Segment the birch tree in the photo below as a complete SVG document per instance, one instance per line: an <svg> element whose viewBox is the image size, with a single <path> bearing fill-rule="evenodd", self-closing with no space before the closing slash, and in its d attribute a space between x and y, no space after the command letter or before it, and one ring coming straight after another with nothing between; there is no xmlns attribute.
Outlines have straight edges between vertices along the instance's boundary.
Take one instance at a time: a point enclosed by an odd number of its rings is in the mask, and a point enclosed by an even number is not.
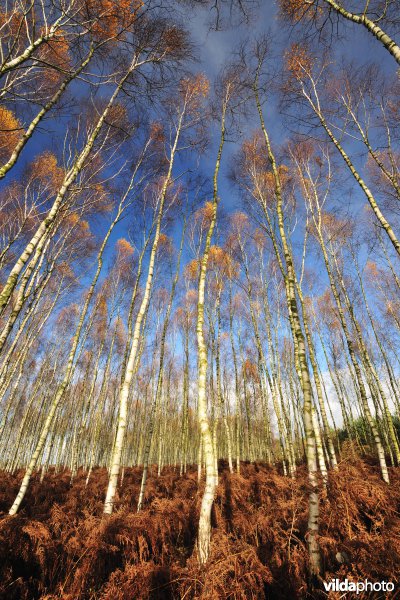
<svg viewBox="0 0 400 600"><path fill-rule="evenodd" d="M128 414L128 397L138 351L143 319L148 309L153 280L156 256L161 232L161 228L165 204L168 200L167 196L173 184L173 168L182 132L190 123L193 111L197 110L200 95L206 94L208 89L206 80L202 76L192 79L188 79L181 82L180 96L175 115L176 123L171 139L171 143L168 154L168 164L166 174L162 177L159 188L156 193L157 218L150 256L145 286L142 299L133 330L132 341L119 396L119 406L117 430L111 462L110 475L104 507L104 514L108 515L112 513L119 475Z"/></svg>
<svg viewBox="0 0 400 600"><path fill-rule="evenodd" d="M197 322L196 327L198 350L198 418L201 435L201 440L206 468L206 482L201 505L197 541L198 557L200 564L205 564L209 558L211 531L211 513L217 481L217 475L215 465L215 457L208 413L206 390L207 371L208 367L207 349L203 332L204 322L205 288L206 284L207 267L210 251L212 238L216 222L219 199L218 192L218 178L225 139L226 116L230 99L233 92L233 82L228 79L223 84L221 110L221 123L220 138L213 180L213 198L210 207L212 209L206 234L203 253L200 260L198 287Z"/></svg>

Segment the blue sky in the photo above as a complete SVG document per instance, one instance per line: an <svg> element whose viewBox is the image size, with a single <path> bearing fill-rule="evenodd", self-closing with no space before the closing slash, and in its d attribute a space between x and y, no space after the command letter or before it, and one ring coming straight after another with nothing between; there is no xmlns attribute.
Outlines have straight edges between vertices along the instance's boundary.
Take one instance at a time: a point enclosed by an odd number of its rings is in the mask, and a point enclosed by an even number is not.
<svg viewBox="0 0 400 600"><path fill-rule="evenodd" d="M197 52L197 61L191 65L193 71L204 72L212 83L223 65L231 59L239 44L246 41L250 44L262 34L270 33L275 41L273 52L278 67L285 50L296 38L297 34L296 30L285 29L277 18L277 4L268 0L261 3L261 8L248 24L243 24L239 27L228 27L221 31L214 31L209 28L210 9L206 8L190 11L187 24L190 29ZM364 28L351 24L341 24L339 31L344 34L339 40L334 39L331 47L332 59L339 64L342 60L353 60L361 68L364 63L374 61L379 65L382 72L392 77L395 73L397 66L393 59L378 41L374 39ZM19 176L26 164L40 152L46 149L55 151L61 157L67 120L63 118L57 121L49 119L41 130L37 131L26 147L18 164L0 184L0 189ZM242 122L240 128L242 135L227 143L224 150L220 179L221 210L228 214L236 209L240 209L240 199L228 180L227 175L232 163L232 159L244 138L259 127L258 117L256 115ZM277 98L272 92L264 111L266 122L275 150L284 145L290 134L285 115L281 114ZM361 220L366 203L366 199L355 183L349 178L351 196L345 187L340 188L332 198L332 203L339 205L345 209L351 204L350 212ZM200 160L200 171L211 179L214 168L219 132L219 124L217 120L210 128L210 144ZM111 263L114 253L113 244L119 237L128 236L128 232L133 223L133 218L128 218L116 228L109 243L103 277ZM100 237L104 233L109 219L104 219L100 222L94 221L92 228L93 232ZM80 96L81 86L74 86L71 103L76 111L77 105L76 98ZM320 268L317 273L320 288L327 284L326 276ZM308 265L317 271L319 263L311 253L308 258ZM183 170L187 166L184 159L176 162L175 175ZM182 264L182 269L186 261L192 257L187 247ZM80 282L86 285L92 274L86 274ZM347 142L347 147L350 152L356 147ZM127 156L120 156L120 162L124 161ZM358 163L362 160L356 156L354 160ZM161 118L156 112L154 118ZM176 242L180 238L177 231ZM109 95L109 89L104 93Z"/></svg>
<svg viewBox="0 0 400 600"><path fill-rule="evenodd" d="M261 3L260 11L254 12L249 23L243 23L238 27L227 27L221 31L213 31L209 25L213 13L207 7L189 11L186 23L191 32L196 51L196 61L191 66L193 70L205 73L212 83L223 65L232 58L239 44L244 42L251 44L257 38L266 33L272 35L274 59L278 67L285 50L297 38L297 30L284 27L277 17L277 3L266 0ZM380 43L376 40L362 27L342 22L339 29L342 37L333 39L331 51L333 60L339 64L343 59L354 61L361 66L371 60L377 62L383 72L391 76L395 73L397 64ZM0 184L2 188L20 174L25 164L45 149L52 150L61 156L67 120L63 118L57 121L50 119L45 121L42 129L36 132L24 150L21 159L17 165ZM240 207L240 200L236 191L227 179L227 175L232 164L232 160L244 138L259 127L258 116L254 114L240 125L241 135L225 144L219 183L222 211L227 214ZM273 143L276 150L286 142L290 133L285 115L280 114L277 98L271 93L264 110L265 119ZM213 173L219 135L219 124L216 120L210 128L210 144L200 160L200 170L211 179ZM351 204L351 212L361 217L366 201L362 193L350 178L351 196L341 188L336 199L339 205L346 208L346 204ZM115 230L111 242L126 234L130 224L128 218ZM70 105L75 109L74 94L81 95L81 87L74 86ZM175 173L180 172L187 166L184 159L177 161ZM95 228L95 233L101 233L105 224ZM351 152L352 147L351 143L346 146ZM108 254L112 255L112 242ZM108 95L108 90L104 94Z"/></svg>
<svg viewBox="0 0 400 600"><path fill-rule="evenodd" d="M280 61L286 49L297 37L297 29L284 28L278 17L277 3L270 0L262 0L260 10L255 12L248 24L243 23L240 28L228 27L219 32L209 28L210 8L199 9L190 19L190 27L199 55L199 70L204 71L211 81L216 77L223 66L233 55L240 43L246 42L250 44L263 34L270 34L275 44L273 51L276 56L276 62ZM333 40L331 51L332 57L338 64L343 60L352 60L361 65L371 61L378 63L383 72L391 76L396 72L396 63L383 46L363 28L352 24L341 23L339 30L343 35L338 39ZM272 141L278 146L284 144L290 134L288 130L285 115L279 114L276 97L271 94L265 109L265 116ZM229 211L236 204L236 195L226 180L227 167L241 140L234 144L228 143L225 149L220 181L221 198L224 208ZM241 129L244 136L252 132L258 125L257 116L250 121L242 123ZM208 169L212 168L216 147L214 143L201 163Z"/></svg>

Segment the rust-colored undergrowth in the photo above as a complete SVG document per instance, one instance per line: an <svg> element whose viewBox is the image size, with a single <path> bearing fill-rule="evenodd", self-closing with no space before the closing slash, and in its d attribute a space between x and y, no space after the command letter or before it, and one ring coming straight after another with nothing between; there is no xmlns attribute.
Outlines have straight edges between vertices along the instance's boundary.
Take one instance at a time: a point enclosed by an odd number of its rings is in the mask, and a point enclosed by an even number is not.
<svg viewBox="0 0 400 600"><path fill-rule="evenodd" d="M65 600L228 599L290 599L327 596L323 591L311 593L307 585L307 555L305 541L307 530L307 481L305 469L301 466L294 480L282 476L276 470L261 464L242 464L241 474L230 475L225 464L221 464L219 484L213 511L213 527L211 557L206 568L200 569L193 553L202 486L198 489L196 468L189 469L186 475L179 477L179 470L167 466L159 478L152 468L148 482L144 509L137 515L136 508L141 472L140 468L126 469L114 513L109 519L101 518L107 478L105 469L94 470L89 483L85 488L86 473L78 473L71 486L69 473L49 471L42 482L35 476L18 515L9 518L7 511L17 491L22 473L12 476L2 473L0 487L0 598L10 600L54 600L59 597ZM383 580L396 582L400 568L400 469L391 469L392 484L388 487L381 481L377 467L371 463L341 461L338 473L331 473L327 492L322 494L320 538L326 580L331 578L379 581ZM328 598L340 597L334 593Z"/></svg>

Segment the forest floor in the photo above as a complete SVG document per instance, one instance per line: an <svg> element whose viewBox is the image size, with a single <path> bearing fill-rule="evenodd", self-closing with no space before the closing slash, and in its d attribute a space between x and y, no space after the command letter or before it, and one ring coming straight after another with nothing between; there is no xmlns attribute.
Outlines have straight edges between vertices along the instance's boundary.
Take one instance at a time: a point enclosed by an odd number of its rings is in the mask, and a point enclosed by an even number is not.
<svg viewBox="0 0 400 600"><path fill-rule="evenodd" d="M0 600L54 600L59 597L65 600L228 599L252 599L341 598L342 592L309 591L307 584L307 554L305 540L307 528L307 481L305 468L301 466L294 481L265 465L242 463L240 475L230 475L226 464L221 464L219 483L214 509L211 556L206 568L200 569L193 554L202 488L198 489L196 467L191 468L180 478L178 469L165 467L160 477L151 468L144 509L138 514L136 508L141 472L139 468L126 469L113 516L107 519L101 518L107 477L106 469L94 469L89 484L85 487L86 474L79 472L72 484L68 472L56 473L50 469L41 484L39 476L34 477L19 514L9 518L7 512L17 492L22 473L12 476L1 472L0 496ZM400 469L390 469L391 483L390 488L382 482L374 461L346 460L340 463L338 473L331 473L328 488L321 501L320 541L326 580L379 581L394 582L394 593L345 594L345 598L398 598L400 565ZM336 557L339 552L346 562L339 563Z"/></svg>

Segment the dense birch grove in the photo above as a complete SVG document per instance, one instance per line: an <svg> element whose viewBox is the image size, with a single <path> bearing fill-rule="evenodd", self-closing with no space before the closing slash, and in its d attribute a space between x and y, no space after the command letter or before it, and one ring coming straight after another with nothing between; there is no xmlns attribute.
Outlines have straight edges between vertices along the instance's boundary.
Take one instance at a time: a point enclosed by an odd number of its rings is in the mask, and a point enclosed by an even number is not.
<svg viewBox="0 0 400 600"><path fill-rule="evenodd" d="M181 477L195 464L202 496L194 554L202 565L208 561L212 536L212 509L222 463L239 475L244 461L268 464L290 479L304 463L307 469L309 569L315 579L324 574L318 539L320 502L326 496L331 472L340 472L342 461L372 456L383 480L390 487L393 468L400 466L400 273L400 155L399 4L388 1L283 0L275 7L277 30L252 37L251 24L258 10L252 3L161 2L130 0L33 0L29 4L16 0L1 3L0 25L0 469L19 478L19 490L9 510L10 516L22 511L33 474L68 473L72 482L83 471L88 485L97 467L106 467L109 478L104 494L104 520L114 511L127 467L141 467L142 477L136 511L145 508L148 471L173 467ZM247 37L231 51L220 73L208 72L193 38L187 12L208 17L212 27L242 27ZM339 45L356 30L372 50L380 45L385 51L385 68L359 55L343 56Z"/></svg>

